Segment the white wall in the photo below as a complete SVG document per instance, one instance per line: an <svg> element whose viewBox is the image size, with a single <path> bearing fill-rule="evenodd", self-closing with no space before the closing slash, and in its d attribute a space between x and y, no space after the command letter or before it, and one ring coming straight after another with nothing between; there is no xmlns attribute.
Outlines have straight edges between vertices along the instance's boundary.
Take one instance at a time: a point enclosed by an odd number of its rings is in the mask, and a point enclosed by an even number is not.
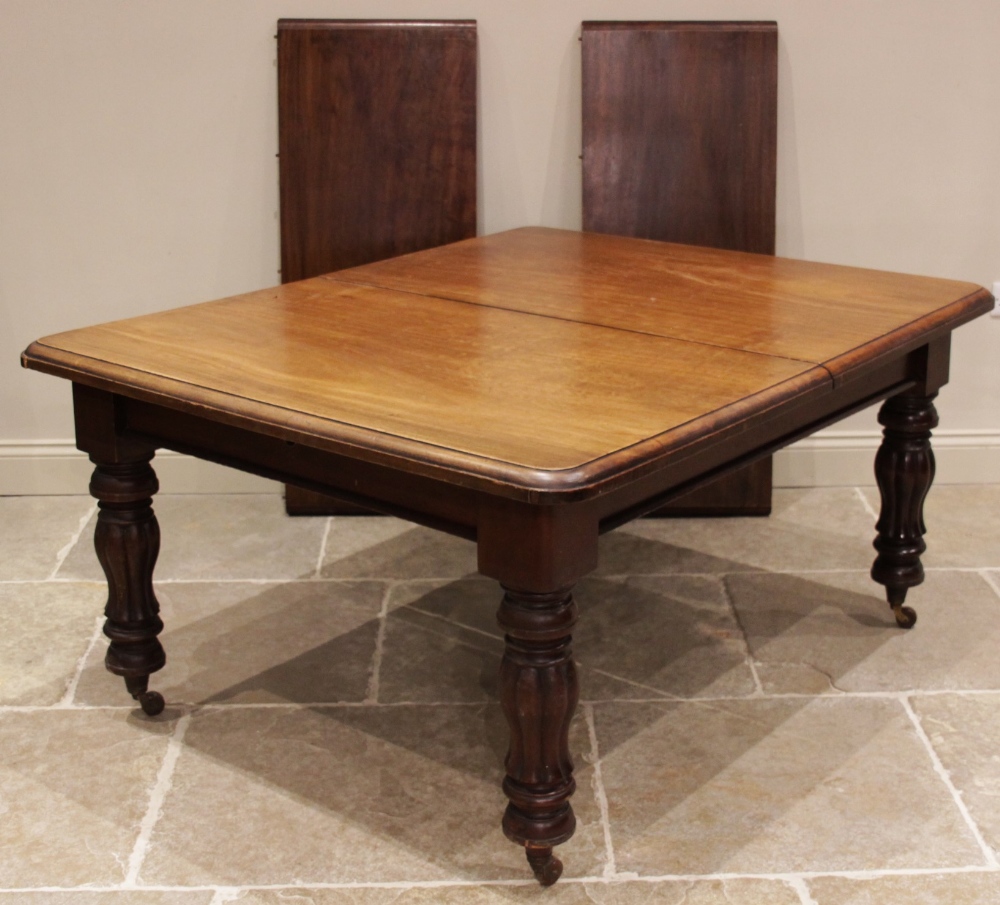
<svg viewBox="0 0 1000 905"><path fill-rule="evenodd" d="M480 23L480 230L488 233L524 224L580 227L578 23L584 19L776 19L780 33L778 211L778 254L970 280L989 286L1000 277L1000 4L997 0L620 0L368 0L0 0L0 491L61 489L54 463L72 432L68 383L19 369L18 354L33 338L68 328L250 290L278 282L278 251L274 24L278 17L475 18ZM1000 320L983 319L955 334L951 385L940 396L943 480L1000 480ZM875 417L868 412L840 425L834 440L814 442L779 461L781 483L867 480ZM835 447L841 464L830 473L824 450Z"/></svg>

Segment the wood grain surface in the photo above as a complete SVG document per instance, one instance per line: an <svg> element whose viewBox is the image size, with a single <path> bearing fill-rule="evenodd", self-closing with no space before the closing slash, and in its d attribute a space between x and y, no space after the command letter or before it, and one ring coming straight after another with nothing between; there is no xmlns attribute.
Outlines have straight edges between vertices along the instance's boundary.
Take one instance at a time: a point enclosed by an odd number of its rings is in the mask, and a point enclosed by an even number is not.
<svg viewBox="0 0 1000 905"><path fill-rule="evenodd" d="M854 351L875 344L865 354L889 349L951 314L941 309L964 298L972 305L986 292L975 284L759 255L531 226L424 253L340 272L328 278L462 300L481 304L826 365L834 375L851 366Z"/></svg>
<svg viewBox="0 0 1000 905"><path fill-rule="evenodd" d="M278 22L278 80L282 282L292 282L334 270L468 238L476 234L476 23L469 21L285 20ZM364 511L291 484L284 491L289 514L357 514Z"/></svg>
<svg viewBox="0 0 1000 905"><path fill-rule="evenodd" d="M476 227L476 25L474 21L285 20L278 22L279 154L283 283L474 236Z"/></svg>
<svg viewBox="0 0 1000 905"><path fill-rule="evenodd" d="M895 382L909 374L903 356L991 308L990 294L967 284L621 238L529 229L469 241L353 271L355 280L388 272L404 291L322 277L213 302L69 332L37 341L23 355L25 365L106 390L339 452L419 470L429 462L433 473L487 476L531 488L577 488L654 463L703 438L748 430L782 406L811 406L836 390L835 376L814 352L834 362L852 354L875 369L882 355L900 363ZM733 347L690 339L702 308L713 310L720 325L717 336L733 338ZM630 300L644 317L647 333L617 325L600 313L617 312L626 324ZM778 327L797 334L802 352L785 356L743 347L789 348ZM429 282L428 291L446 294L464 286L472 302L415 293L411 287ZM670 305L673 288L690 294L688 305ZM643 296L655 285L658 305Z"/></svg>
<svg viewBox="0 0 1000 905"><path fill-rule="evenodd" d="M775 228L777 125L777 25L773 22L667 22L603 21L582 24L582 209L584 230L768 254L774 254ZM769 457L728 475L654 514L660 516L768 514L771 508L772 464Z"/></svg>
<svg viewBox="0 0 1000 905"><path fill-rule="evenodd" d="M585 230L761 253L774 253L777 126L777 24L772 22L583 22L582 41L583 226Z"/></svg>
<svg viewBox="0 0 1000 905"><path fill-rule="evenodd" d="M184 387L205 387L249 401L536 469L569 469L677 427L796 377L823 382L823 370L800 362L562 320L314 279L279 288L63 334L45 343L98 362L108 361L175 384L173 393L184 393Z"/></svg>

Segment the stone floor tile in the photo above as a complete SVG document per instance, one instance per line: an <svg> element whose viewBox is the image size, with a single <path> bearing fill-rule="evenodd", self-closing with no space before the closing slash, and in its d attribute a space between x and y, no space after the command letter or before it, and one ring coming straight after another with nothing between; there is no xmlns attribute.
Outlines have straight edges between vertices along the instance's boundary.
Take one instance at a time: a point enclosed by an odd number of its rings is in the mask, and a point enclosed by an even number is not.
<svg viewBox="0 0 1000 905"><path fill-rule="evenodd" d="M56 891L50 890L30 892L8 892L0 891L0 905L211 905L215 894L213 890L154 890L144 891L132 889L120 890L62 890Z"/></svg>
<svg viewBox="0 0 1000 905"><path fill-rule="evenodd" d="M682 882L608 882L560 883L545 890L534 883L515 886L466 886L396 889L335 889L245 890L234 901L243 905L285 905L290 895L302 895L312 905L504 905L508 903L537 903L547 905L800 905L800 897L787 885L778 881L740 879Z"/></svg>
<svg viewBox="0 0 1000 905"><path fill-rule="evenodd" d="M831 691L902 691L916 689L1000 688L1000 599L978 573L941 571L928 573L924 584L909 591L908 600L918 612L918 622L912 630L899 630L881 588L865 573L818 573L801 575L758 573L732 574L725 580L745 631L765 693L823 693Z"/></svg>
<svg viewBox="0 0 1000 905"><path fill-rule="evenodd" d="M574 591L581 616L574 632L574 656L579 669L582 697L586 700L659 696L748 695L755 689L743 639L720 581L713 577L672 576L630 579L584 579ZM495 582L481 579L451 582L410 582L395 587L385 636L380 701L469 701L498 699L496 679L502 650L502 634L495 617L501 594Z"/></svg>
<svg viewBox="0 0 1000 905"><path fill-rule="evenodd" d="M129 859L165 752L174 721L135 719L122 711L89 711L57 710L0 714L0 888L118 884L124 881Z"/></svg>
<svg viewBox="0 0 1000 905"><path fill-rule="evenodd" d="M455 578L477 574L477 548L473 542L409 523L395 518L354 516L333 519L327 540L325 556L321 572L324 577L353 578L369 577L407 579L430 578Z"/></svg>
<svg viewBox="0 0 1000 905"><path fill-rule="evenodd" d="M822 698L756 699L737 701L594 705L596 728L618 870L650 875L863 870L982 865L982 853L900 704L890 699Z"/></svg>
<svg viewBox="0 0 1000 905"><path fill-rule="evenodd" d="M87 496L27 496L23 497L0 497L0 552L0 580L41 580L47 578L57 566L59 552L69 544L80 527L80 522L93 507L95 501Z"/></svg>
<svg viewBox="0 0 1000 905"><path fill-rule="evenodd" d="M501 593L498 585L492 581L472 579L447 582L405 582L393 588L383 642L378 697L380 703L411 702L457 702L496 701L499 695L498 676L503 640L495 616Z"/></svg>
<svg viewBox="0 0 1000 905"><path fill-rule="evenodd" d="M297 703L364 701L378 630L378 618L385 587L381 582L304 581L283 583L199 582L158 584L156 590L165 627L160 637L167 654L167 665L152 677L151 685L171 703L188 702ZM80 704L121 705L129 703L122 679L107 672L102 662L108 645L102 637L86 663L74 698Z"/></svg>
<svg viewBox="0 0 1000 905"><path fill-rule="evenodd" d="M1000 742L1000 695L985 694L981 695L952 695L914 696L912 705L933 747L986 841L994 850L1000 852Z"/></svg>
<svg viewBox="0 0 1000 905"><path fill-rule="evenodd" d="M58 703L63 697L76 673L80 661L92 639L97 619L103 610L107 595L106 587L101 583L67 583L41 582L0 585L0 704L45 706Z"/></svg>
<svg viewBox="0 0 1000 905"><path fill-rule="evenodd" d="M216 710L194 715L140 877L145 885L255 885L455 879L525 878L527 866L522 849L504 840L499 821L506 802L500 788L507 729L497 705L405 707L343 707ZM578 756L578 790L574 800L579 826L571 842L562 847L567 876L600 875L605 846L591 785L592 769ZM571 734L571 750L588 751L586 726L578 720Z"/></svg>
<svg viewBox="0 0 1000 905"><path fill-rule="evenodd" d="M668 572L718 573L755 569L868 569L873 558L874 520L853 488L775 489L771 516L763 518L639 519L601 538L599 574L644 574Z"/></svg>
<svg viewBox="0 0 1000 905"><path fill-rule="evenodd" d="M686 697L753 694L755 685L747 660L747 648L719 578L680 576L638 577L626 580L586 579L579 584L576 594L581 617L574 632L574 651L581 668L581 695L588 700L652 697L659 694Z"/></svg>
<svg viewBox="0 0 1000 905"><path fill-rule="evenodd" d="M925 502L924 511L927 532L926 536L927 552L922 558L925 568L965 567L970 568L1000 567L1000 484L978 484L974 485L937 485L932 487ZM866 488L863 492L877 512L880 505L878 490L874 488Z"/></svg>
<svg viewBox="0 0 1000 905"><path fill-rule="evenodd" d="M321 518L291 518L286 515L281 497L277 494L227 494L179 495L161 494L154 498L153 507L161 529L161 549L155 569L156 579L291 579L311 576L315 572L326 521ZM58 573L61 578L102 579L103 574L93 549L94 525L92 521Z"/></svg>
<svg viewBox="0 0 1000 905"><path fill-rule="evenodd" d="M822 877L808 880L808 887L816 905L907 905L986 905L1000 901L1000 872L929 874L902 876L887 876L865 879L852 879L836 877Z"/></svg>

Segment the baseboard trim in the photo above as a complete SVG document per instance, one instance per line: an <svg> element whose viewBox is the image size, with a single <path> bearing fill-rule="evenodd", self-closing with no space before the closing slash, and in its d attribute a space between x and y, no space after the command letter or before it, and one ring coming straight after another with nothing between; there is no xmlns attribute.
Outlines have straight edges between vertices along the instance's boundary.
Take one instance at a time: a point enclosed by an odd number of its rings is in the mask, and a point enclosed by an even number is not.
<svg viewBox="0 0 1000 905"><path fill-rule="evenodd" d="M873 459L881 437L877 431L829 431L815 435L778 452L774 458L774 487L852 486L873 484ZM93 466L70 440L0 440L0 495L60 495L85 493ZM936 430L933 443L937 462L936 484L978 483L1000 483L1000 430ZM281 493L280 483L169 451L162 451L156 455L155 466L164 493Z"/></svg>
<svg viewBox="0 0 1000 905"><path fill-rule="evenodd" d="M75 448L74 442L68 440L0 441L0 496L15 495L58 495L86 493L93 467L86 455ZM281 493L281 486L277 482L184 455L165 450L157 453L154 465L162 492L181 493Z"/></svg>
<svg viewBox="0 0 1000 905"><path fill-rule="evenodd" d="M805 439L777 453L774 458L774 487L853 486L874 484L874 456L881 439L880 431L826 431ZM934 432L932 442L937 466L935 484L1000 483L1000 430L939 430Z"/></svg>

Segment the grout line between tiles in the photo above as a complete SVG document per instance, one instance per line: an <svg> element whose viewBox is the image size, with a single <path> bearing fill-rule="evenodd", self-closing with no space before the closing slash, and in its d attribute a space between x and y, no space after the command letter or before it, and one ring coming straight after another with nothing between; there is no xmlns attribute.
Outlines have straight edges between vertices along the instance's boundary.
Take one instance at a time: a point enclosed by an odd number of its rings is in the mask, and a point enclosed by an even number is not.
<svg viewBox="0 0 1000 905"><path fill-rule="evenodd" d="M147 854L153 830L162 812L164 801L172 786L174 771L182 750L183 739L191 718L191 714L184 714L179 720L172 735L168 741L167 749L155 782L151 791L147 809L140 826L140 831L129 859L127 875L122 885L125 889L138 889L138 877Z"/></svg>
<svg viewBox="0 0 1000 905"><path fill-rule="evenodd" d="M476 644L471 641L460 638L456 638L454 634L447 634L442 630L421 626L421 630L430 635L444 639L451 644L464 649L473 651L487 655L497 653L497 651L492 651L487 647L481 646ZM445 624L456 625L445 620ZM378 702L372 701L373 704Z"/></svg>
<svg viewBox="0 0 1000 905"><path fill-rule="evenodd" d="M879 515L872 506L863 492L860 487L854 487L853 489L856 496L857 496L868 513L877 523Z"/></svg>
<svg viewBox="0 0 1000 905"><path fill-rule="evenodd" d="M425 610L414 604L408 604L405 608L413 612L416 612L433 619L445 622L448 624L488 638L494 641L503 641L503 637L501 633L493 634L484 630L467 624L459 620L451 619L445 616Z"/></svg>
<svg viewBox="0 0 1000 905"><path fill-rule="evenodd" d="M952 781L949 773L940 759L910 702L908 695L901 695L900 700L918 736L925 747L931 760L935 771L945 784L952 796L960 813L981 850L988 866L994 868L1000 867L996 852L987 843L967 808L960 792Z"/></svg>
<svg viewBox="0 0 1000 905"><path fill-rule="evenodd" d="M746 663L751 674L755 688L754 693L750 697L758 698L766 696L757 668L757 663L753 655L748 631L735 604L730 591L726 576L719 576L719 582L723 596L738 627L743 638L746 650Z"/></svg>
<svg viewBox="0 0 1000 905"><path fill-rule="evenodd" d="M798 896L800 900L800 905L819 905L812 896L810 891L804 879L800 877L793 877L786 880L787 884Z"/></svg>
<svg viewBox="0 0 1000 905"><path fill-rule="evenodd" d="M95 629L85 650L78 662L76 668L63 696L56 706L58 708L70 708L73 704L77 688L87 661L102 635L103 617L99 616L95 618Z"/></svg>
<svg viewBox="0 0 1000 905"><path fill-rule="evenodd" d="M559 887L590 884L609 886L671 882L739 881L743 880L778 881L795 888L795 884L823 878L837 878L855 880L874 880L879 878L1000 874L1000 869L976 866L912 868L889 868L862 870L803 871L795 873L750 873L722 872L711 874L620 874L613 877L597 876L561 877ZM531 879L456 879L451 880L345 881L339 882L307 881L272 884L248 884L235 887L220 887L209 884L194 884L187 886L156 884L142 884L133 888L145 892L184 892L211 891L223 894L256 891L285 891L363 889L382 889L391 890L493 887L538 889L538 881ZM124 885L89 885L70 887L49 886L0 888L5 893L60 892L121 892Z"/></svg>
<svg viewBox="0 0 1000 905"><path fill-rule="evenodd" d="M187 701L171 701L171 705L196 707L200 710L246 709L278 709L299 710L306 709L420 707L478 707L492 702L488 700L468 701L404 701L382 702L365 700L359 701L211 702ZM945 696L962 697L987 697L1000 695L1000 689L932 689L928 690L820 693L774 692L765 693L763 697L769 700L840 700L849 699L898 700L904 695L913 698ZM761 699L755 695L726 695L683 697L656 690L656 697L625 697L581 698L580 704L623 705L736 703ZM0 713L31 713L65 709L84 711L133 711L136 705L132 702L124 704L112 704L32 705L0 704ZM600 671L581 664L581 668L596 672ZM623 680L629 684L638 684Z"/></svg>
<svg viewBox="0 0 1000 905"><path fill-rule="evenodd" d="M617 876L617 868L611 833L608 800L603 782L601 761L592 704L586 704L582 707L586 722L591 749L591 765L593 769L593 778L592 782L594 794L598 804L605 846L605 863L603 874L604 878L611 878Z"/></svg>
<svg viewBox="0 0 1000 905"><path fill-rule="evenodd" d="M398 583L397 581L388 581L384 590L378 617L378 627L375 645L369 672L369 680L367 686L365 699L362 703L372 705L378 703L380 676L386 627L388 606L391 594Z"/></svg>
<svg viewBox="0 0 1000 905"><path fill-rule="evenodd" d="M97 502L95 501L88 510L85 515L81 517L77 529L69 541L64 547L60 549L56 555L56 563L52 571L48 576L48 580L54 580L59 570L72 550L79 540L86 526L97 510Z"/></svg>
<svg viewBox="0 0 1000 905"><path fill-rule="evenodd" d="M749 576L764 575L868 575L868 568L847 568L825 569L795 568L785 569L757 567L723 572L680 572L676 571L621 573L604 573L588 576L587 580L617 581L635 577L642 578L719 578L731 575ZM387 579L374 576L359 575L346 577L324 576L293 577L191 578L154 578L154 586L174 584L289 584L382 582ZM106 578L90 578L52 577L44 579L0 579L0 585L18 585L55 583L78 584L105 584ZM493 582L488 578L475 573L460 576L452 575L406 579L392 579L400 583L417 584L449 583L459 581L474 581ZM1000 564L988 566L925 566L924 572L978 573L1000 571Z"/></svg>
<svg viewBox="0 0 1000 905"><path fill-rule="evenodd" d="M315 568L312 578L317 579L321 578L321 573L323 564L325 557L328 540L333 520L333 516L327 516L321 540L320 547Z"/></svg>
<svg viewBox="0 0 1000 905"><path fill-rule="evenodd" d="M586 664L579 661L574 657L574 661L581 670L594 673L624 684L656 694L656 698L650 699L665 702L673 702L689 700L645 684ZM601 703L606 699L588 699L587 703Z"/></svg>
<svg viewBox="0 0 1000 905"><path fill-rule="evenodd" d="M987 569L976 570L980 576L994 592L1000 598L1000 586Z"/></svg>

